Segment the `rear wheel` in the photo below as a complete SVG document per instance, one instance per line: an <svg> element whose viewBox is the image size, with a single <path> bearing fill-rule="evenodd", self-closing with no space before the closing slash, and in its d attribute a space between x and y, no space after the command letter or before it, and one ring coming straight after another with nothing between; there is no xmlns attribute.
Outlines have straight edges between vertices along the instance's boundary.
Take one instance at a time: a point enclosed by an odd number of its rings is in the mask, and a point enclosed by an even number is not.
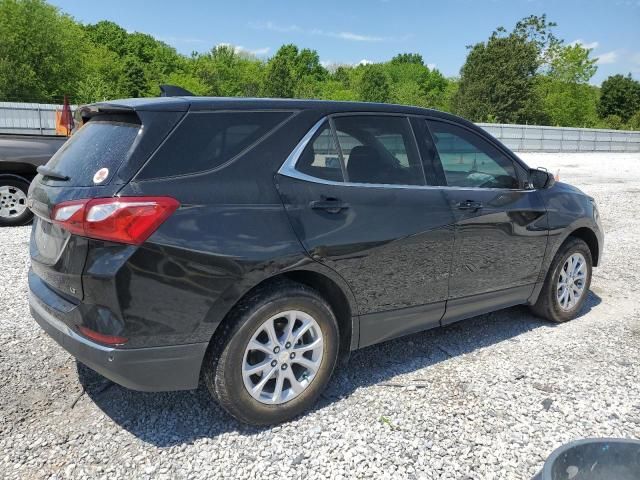
<svg viewBox="0 0 640 480"><path fill-rule="evenodd" d="M279 423L290 419L310 408L315 402L328 383L336 363L338 353L339 335L336 319L329 305L317 292L305 286L292 282L284 281L261 290L236 307L231 316L221 327L206 356L204 368L204 380L211 394L232 416L243 422L255 425L265 425Z"/></svg>
<svg viewBox="0 0 640 480"><path fill-rule="evenodd" d="M30 222L33 216L31 212L27 207L27 195L29 184L26 180L22 180L14 177L0 177L0 226L15 226L24 225Z"/></svg>
<svg viewBox="0 0 640 480"><path fill-rule="evenodd" d="M575 318L581 309L588 295L592 273L592 259L590 249L584 241L571 236L561 247L554 258L537 301L531 308L538 315L554 322L561 323Z"/></svg>

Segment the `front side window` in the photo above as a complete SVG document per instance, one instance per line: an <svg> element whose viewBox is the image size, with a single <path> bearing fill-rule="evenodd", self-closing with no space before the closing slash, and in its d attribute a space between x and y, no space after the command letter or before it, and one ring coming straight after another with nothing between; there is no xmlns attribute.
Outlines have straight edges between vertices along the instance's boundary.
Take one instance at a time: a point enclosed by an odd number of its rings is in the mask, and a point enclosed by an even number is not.
<svg viewBox="0 0 640 480"><path fill-rule="evenodd" d="M408 119L404 117L364 115L335 117L334 122L348 180L352 183L409 185L424 185L425 182L420 160Z"/></svg>
<svg viewBox="0 0 640 480"><path fill-rule="evenodd" d="M485 188L500 188L515 189L520 188L520 182L513 161L488 142L469 130L449 123L436 121L428 121L428 125L435 143L436 150L449 186Z"/></svg>

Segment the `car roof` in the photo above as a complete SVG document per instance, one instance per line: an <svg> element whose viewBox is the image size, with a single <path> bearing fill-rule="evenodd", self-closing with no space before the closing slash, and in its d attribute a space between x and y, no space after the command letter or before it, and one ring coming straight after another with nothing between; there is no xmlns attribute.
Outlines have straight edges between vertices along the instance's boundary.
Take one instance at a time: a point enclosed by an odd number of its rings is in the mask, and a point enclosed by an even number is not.
<svg viewBox="0 0 640 480"><path fill-rule="evenodd" d="M250 98L238 97L209 97L186 96L182 97L161 97L124 99L97 103L90 106L101 110L120 109L129 109L139 111L197 111L234 109L245 110L251 109L308 110L315 110L324 114L357 112L366 113L394 113L420 115L454 119L458 121L463 119L441 111L412 106L363 102L297 99Z"/></svg>

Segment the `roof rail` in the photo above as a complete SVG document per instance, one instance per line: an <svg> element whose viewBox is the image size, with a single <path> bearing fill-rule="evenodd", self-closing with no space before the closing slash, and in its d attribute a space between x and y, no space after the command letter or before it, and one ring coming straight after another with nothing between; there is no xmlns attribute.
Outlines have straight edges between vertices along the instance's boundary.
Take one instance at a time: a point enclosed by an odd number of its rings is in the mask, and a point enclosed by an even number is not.
<svg viewBox="0 0 640 480"><path fill-rule="evenodd" d="M190 96L194 96L194 94L185 89L178 86L164 84L160 85L161 97L171 97Z"/></svg>

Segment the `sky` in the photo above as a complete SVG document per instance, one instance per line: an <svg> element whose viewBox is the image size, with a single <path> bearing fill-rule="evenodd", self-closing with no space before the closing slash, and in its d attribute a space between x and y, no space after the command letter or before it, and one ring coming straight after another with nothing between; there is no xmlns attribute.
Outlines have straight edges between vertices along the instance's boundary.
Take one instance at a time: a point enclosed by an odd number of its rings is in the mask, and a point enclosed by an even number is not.
<svg viewBox="0 0 640 480"><path fill-rule="evenodd" d="M486 39L496 27L503 26L510 30L519 19L529 15L546 13L549 20L557 22L556 35L567 43L578 42L593 49L592 56L599 58L598 70L591 83L598 85L610 74L629 73L640 80L640 0L327 0L310 2L302 0L240 0L233 1L177 0L111 0L105 1L69 0L52 0L53 4L83 23L94 23L101 20L112 20L128 30L149 33L186 54L196 51L206 51L218 44L231 44L265 59L273 55L282 44L293 43L302 48L316 49L324 65L385 61L402 52L420 53L428 65L438 69L447 76L457 76L467 54L467 46Z"/></svg>

